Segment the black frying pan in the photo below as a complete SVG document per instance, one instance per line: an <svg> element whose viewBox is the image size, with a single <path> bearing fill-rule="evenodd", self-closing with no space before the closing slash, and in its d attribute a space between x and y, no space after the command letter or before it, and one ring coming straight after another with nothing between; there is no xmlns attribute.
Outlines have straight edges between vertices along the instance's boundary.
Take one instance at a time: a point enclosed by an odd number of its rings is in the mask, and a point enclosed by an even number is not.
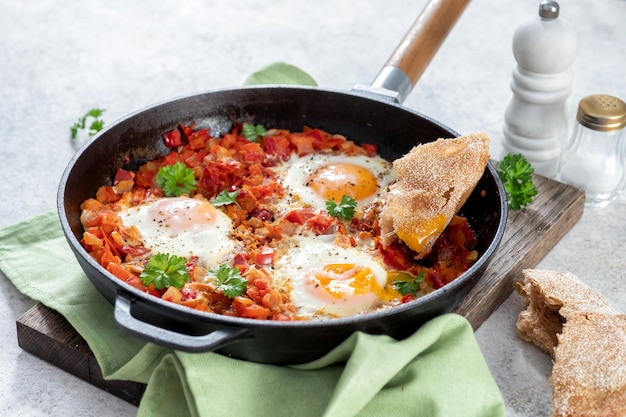
<svg viewBox="0 0 626 417"><path fill-rule="evenodd" d="M110 183L118 167L134 169L147 160L159 157L170 151L162 144L161 134L176 127L180 123L195 122L197 127L210 127L214 135L232 130L233 123L247 121L272 127L299 130L305 125L345 135L356 143L376 143L383 157L395 160L418 143L429 142L441 137L456 137L457 133L427 116L403 107L400 103L412 88L468 1L433 0L426 8L372 85L345 92L318 88L283 86L248 87L214 91L185 97L158 104L132 114L103 131L76 153L62 176L58 194L58 210L63 229L71 248L90 281L114 306L115 318L123 330L151 342L189 352L214 351L247 360L269 363L301 363L320 357L356 331L388 335L400 339L409 336L422 324L433 317L453 310L479 279L502 238L506 222L506 199L502 185L493 166L489 164L476 188L461 211L478 235L480 258L468 271L448 285L424 297L388 310L365 315L324 321L286 322L262 321L204 313L168 302L136 290L110 274L89 256L80 243L83 231L79 218L81 202L93 196L99 186ZM406 57L421 56L417 62Z"/></svg>

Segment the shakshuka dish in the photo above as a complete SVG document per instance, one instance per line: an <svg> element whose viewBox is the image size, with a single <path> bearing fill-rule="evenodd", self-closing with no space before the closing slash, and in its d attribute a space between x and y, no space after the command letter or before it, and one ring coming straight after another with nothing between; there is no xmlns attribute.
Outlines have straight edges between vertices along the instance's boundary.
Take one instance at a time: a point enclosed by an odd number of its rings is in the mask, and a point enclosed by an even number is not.
<svg viewBox="0 0 626 417"><path fill-rule="evenodd" d="M295 132L240 122L231 132L214 137L209 129L196 128L193 124L181 125L161 136L170 153L158 159L146 162L135 170L118 169L109 183L101 186L94 197L82 202L83 245L90 255L114 276L141 291L170 302L210 313L266 320L296 320L327 319L362 314L399 305L436 290L457 278L477 260L476 237L466 219L456 214L480 179L489 158L489 137L480 133L418 145L393 163L378 156L376 145L358 144L341 135L307 127Z"/></svg>

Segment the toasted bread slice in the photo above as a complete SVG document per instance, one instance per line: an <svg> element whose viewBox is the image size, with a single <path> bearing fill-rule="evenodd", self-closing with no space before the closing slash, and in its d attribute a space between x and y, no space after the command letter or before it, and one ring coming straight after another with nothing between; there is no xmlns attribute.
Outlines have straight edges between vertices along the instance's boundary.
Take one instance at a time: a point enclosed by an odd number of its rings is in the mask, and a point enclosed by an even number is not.
<svg viewBox="0 0 626 417"><path fill-rule="evenodd" d="M406 155L394 162L393 166L398 179L391 187L380 216L381 236L383 245L387 246L398 238L416 252L418 259L429 253L434 243L453 217L465 202L481 177L489 160L489 138L486 134L478 133L451 139L439 139L433 142L416 146Z"/></svg>
<svg viewBox="0 0 626 417"><path fill-rule="evenodd" d="M617 312L600 293L587 286L573 274L534 269L523 271L523 278L515 283L515 289L523 296L528 308L520 314L517 325L520 337L535 344L554 357L554 365L551 377L552 391L552 417L569 417L573 416L588 417L609 417L626 416L626 315Z"/></svg>

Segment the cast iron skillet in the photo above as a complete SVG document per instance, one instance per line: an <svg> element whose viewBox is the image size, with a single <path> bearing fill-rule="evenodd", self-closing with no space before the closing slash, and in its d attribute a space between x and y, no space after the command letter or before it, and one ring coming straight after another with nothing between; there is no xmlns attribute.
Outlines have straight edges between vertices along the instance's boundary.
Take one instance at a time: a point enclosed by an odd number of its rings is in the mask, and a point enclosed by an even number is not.
<svg viewBox="0 0 626 417"><path fill-rule="evenodd" d="M136 290L109 273L89 256L80 243L83 231L80 221L80 203L94 195L99 186L110 183L117 168L135 169L147 160L159 157L169 152L160 135L182 123L195 122L198 128L210 127L213 134L231 131L234 122L248 121L278 128L300 130L306 125L345 135L356 143L376 143L383 158L394 159L400 157L418 143L432 141L441 137L454 137L458 134L435 120L399 105L425 66L405 65L400 62L406 55L398 50L415 48L416 42L409 44L402 43L371 87L356 87L350 92L307 87L273 86L226 89L193 95L158 104L132 114L103 131L76 153L63 174L58 193L58 210L63 230L71 248L90 281L114 307L115 319L124 331L160 345L188 352L214 351L237 358L264 363L302 363L322 356L356 331L388 335L400 339L410 336L421 324L434 317L453 310L479 279L502 238L506 222L506 199L502 185L491 162L487 167L478 185L459 213L467 217L478 236L480 258L467 272L448 285L418 300L381 312L326 321L284 322L263 321L204 313L174 304ZM435 53L432 31L425 22L435 20L439 32L442 25L451 28L468 1L432 0L406 37L418 39L420 29L428 32L431 55ZM448 23L440 21L442 13Z"/></svg>

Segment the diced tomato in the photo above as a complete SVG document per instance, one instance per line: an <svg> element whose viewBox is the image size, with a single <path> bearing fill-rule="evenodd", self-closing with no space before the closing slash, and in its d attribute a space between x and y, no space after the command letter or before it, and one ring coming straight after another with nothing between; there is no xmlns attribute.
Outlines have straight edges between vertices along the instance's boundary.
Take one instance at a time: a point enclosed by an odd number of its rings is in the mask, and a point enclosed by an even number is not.
<svg viewBox="0 0 626 417"><path fill-rule="evenodd" d="M372 144L362 144L361 147L366 151L366 155L370 157L372 157L376 156L378 152L378 148L376 145Z"/></svg>
<svg viewBox="0 0 626 417"><path fill-rule="evenodd" d="M406 303L415 300L415 298L414 296L410 294L405 294L407 295L402 296L401 301L401 303Z"/></svg>
<svg viewBox="0 0 626 417"><path fill-rule="evenodd" d="M258 163L264 160L265 154L260 144L255 142L251 142L243 144L239 148L239 153L243 161L249 163Z"/></svg>
<svg viewBox="0 0 626 417"><path fill-rule="evenodd" d="M241 253L237 253L234 257L233 263L233 267L235 267L239 269L242 274L246 272L249 268L248 260L246 256L247 255L245 255Z"/></svg>
<svg viewBox="0 0 626 417"><path fill-rule="evenodd" d="M411 265L411 261L412 257L409 253L408 249L403 245L396 242L392 242L391 244L385 247L381 245L378 247L379 251L383 257L385 264L397 270L404 270L408 269Z"/></svg>
<svg viewBox="0 0 626 417"><path fill-rule="evenodd" d="M121 221L119 217L112 212L108 211L102 211L88 221L86 225L88 227L97 227L101 228L101 232L105 234L111 233L112 231L117 229L121 225Z"/></svg>
<svg viewBox="0 0 626 417"><path fill-rule="evenodd" d="M164 166L169 165L173 165L178 162L179 162L179 155L177 152L173 151L167 155L163 158L163 162L162 165Z"/></svg>
<svg viewBox="0 0 626 417"><path fill-rule="evenodd" d="M257 199L254 194L245 189L241 189L237 197L237 202L241 208L247 212L253 211L256 207Z"/></svg>
<svg viewBox="0 0 626 417"><path fill-rule="evenodd" d="M198 150L204 148L206 142L210 137L208 128L202 130L198 130L186 135L188 139L188 143L189 147L193 150Z"/></svg>
<svg viewBox="0 0 626 417"><path fill-rule="evenodd" d="M313 137L302 134L292 133L289 137L290 142L295 146L295 149L298 156L303 156L314 153L315 149L313 145Z"/></svg>
<svg viewBox="0 0 626 417"><path fill-rule="evenodd" d="M165 145L170 148L174 148L182 145L182 137L181 133L178 129L174 129L174 130L164 133L162 136L164 140Z"/></svg>
<svg viewBox="0 0 626 417"><path fill-rule="evenodd" d="M125 247L124 250L125 253L132 258L139 258L148 253L152 250L143 246L138 246L136 247Z"/></svg>
<svg viewBox="0 0 626 417"><path fill-rule="evenodd" d="M156 173L156 171L140 171L136 173L135 178L135 186L148 189L147 188L151 187L153 178L155 177Z"/></svg>
<svg viewBox="0 0 626 417"><path fill-rule="evenodd" d="M262 141L262 147L265 153L269 155L276 155L279 159L284 161L289 159L291 155L290 142L286 137L282 136L265 136Z"/></svg>
<svg viewBox="0 0 626 417"><path fill-rule="evenodd" d="M131 171L127 171L120 168L121 169L118 169L114 178L114 185L117 185L119 182L127 180L133 180L135 176L135 174Z"/></svg>
<svg viewBox="0 0 626 417"><path fill-rule="evenodd" d="M257 265L271 265L274 263L275 251L274 249L266 246L259 251L254 254L254 263Z"/></svg>
<svg viewBox="0 0 626 417"><path fill-rule="evenodd" d="M313 216L306 220L305 223L306 227L308 228L318 235L328 234L331 230L331 229L337 222L336 218L324 213L320 213Z"/></svg>
<svg viewBox="0 0 626 417"><path fill-rule="evenodd" d="M272 315L271 310L258 304L251 299L239 296L237 296L232 300L232 305L236 312L239 317L251 318L256 319L269 319Z"/></svg>
<svg viewBox="0 0 626 417"><path fill-rule="evenodd" d="M179 125L179 129L184 135L187 139L194 132L195 124L196 123L192 122L188 125ZM210 130L208 129L204 129L208 132Z"/></svg>
<svg viewBox="0 0 626 417"><path fill-rule="evenodd" d="M115 188L112 186L102 186L97 190L96 195L97 200L104 204L109 203L113 203L119 201L122 195L117 194Z"/></svg>
<svg viewBox="0 0 626 417"><path fill-rule="evenodd" d="M442 287L447 283L444 277L439 273L435 271L429 271L426 278L432 285L433 289L437 289Z"/></svg>
<svg viewBox="0 0 626 417"><path fill-rule="evenodd" d="M272 212L264 208L260 208L255 211L252 215L252 217L257 218L265 222L268 222L272 220L273 216Z"/></svg>
<svg viewBox="0 0 626 417"><path fill-rule="evenodd" d="M287 221L301 225L304 224L305 218L303 218L301 211L297 210L290 210L284 217Z"/></svg>
<svg viewBox="0 0 626 417"><path fill-rule="evenodd" d="M106 269L115 276L124 282L141 291L147 292L147 288L146 288L138 277L127 270L121 265L116 263L111 262L106 265Z"/></svg>

